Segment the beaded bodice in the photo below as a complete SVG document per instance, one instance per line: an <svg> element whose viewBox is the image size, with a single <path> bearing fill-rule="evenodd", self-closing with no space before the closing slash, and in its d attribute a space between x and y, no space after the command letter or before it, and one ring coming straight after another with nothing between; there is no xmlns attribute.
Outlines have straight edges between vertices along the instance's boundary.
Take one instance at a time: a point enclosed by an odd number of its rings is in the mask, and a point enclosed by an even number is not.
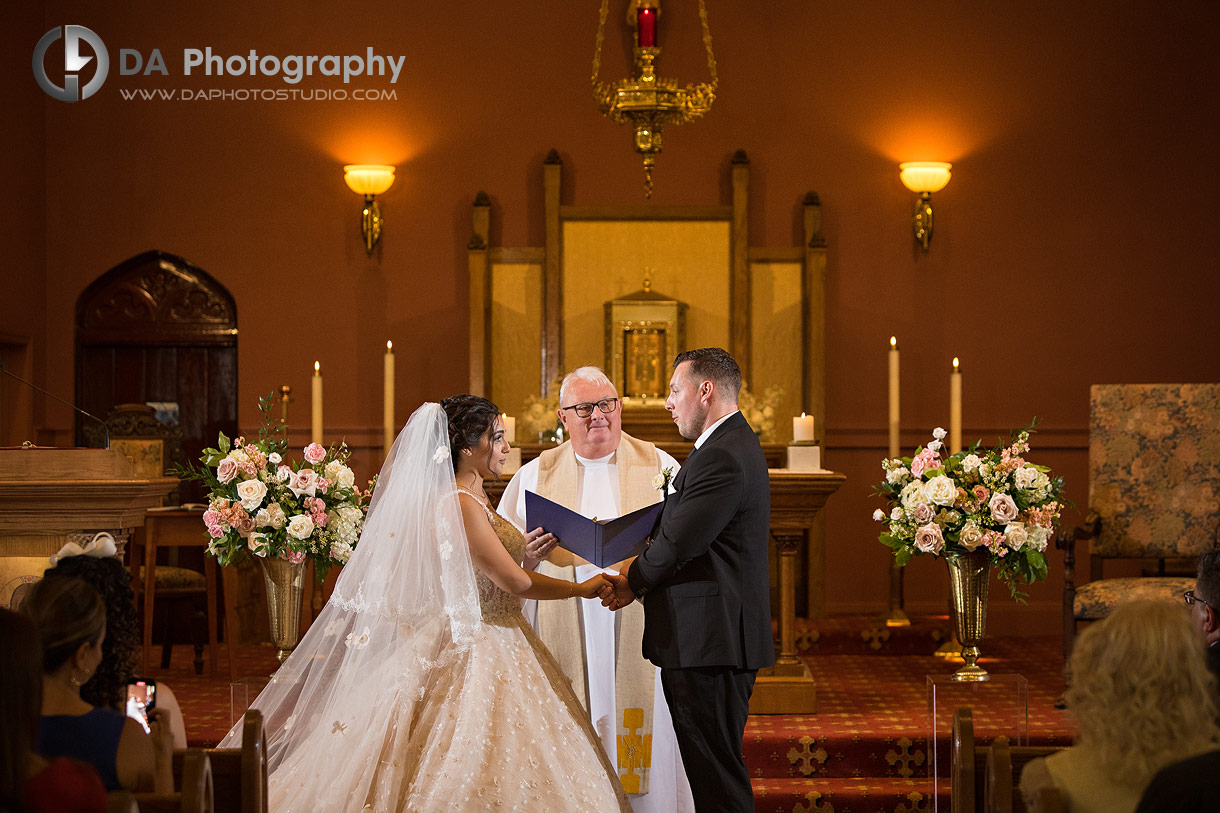
<svg viewBox="0 0 1220 813"><path fill-rule="evenodd" d="M477 568L475 572L483 620L487 623L502 625L514 623L523 618L521 614L521 599L500 589L493 581ZM521 562L525 551L525 540L520 531L511 523L492 510L476 495L466 489L459 486L459 490L474 497L480 502L499 540L514 561Z"/></svg>

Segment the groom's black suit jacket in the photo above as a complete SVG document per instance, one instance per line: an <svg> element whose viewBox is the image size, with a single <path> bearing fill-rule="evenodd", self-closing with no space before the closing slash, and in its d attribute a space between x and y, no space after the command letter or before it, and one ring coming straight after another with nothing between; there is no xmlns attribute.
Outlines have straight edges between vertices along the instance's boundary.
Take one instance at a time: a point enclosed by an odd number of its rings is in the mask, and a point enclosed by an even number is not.
<svg viewBox="0 0 1220 813"><path fill-rule="evenodd" d="M642 600L645 611L643 655L661 668L728 666L739 669L757 669L775 663L769 600L768 546L770 517L768 467L756 435L742 415L737 412L725 420L685 462L673 482L676 493L667 496L652 544L636 558L627 575L631 588Z"/></svg>

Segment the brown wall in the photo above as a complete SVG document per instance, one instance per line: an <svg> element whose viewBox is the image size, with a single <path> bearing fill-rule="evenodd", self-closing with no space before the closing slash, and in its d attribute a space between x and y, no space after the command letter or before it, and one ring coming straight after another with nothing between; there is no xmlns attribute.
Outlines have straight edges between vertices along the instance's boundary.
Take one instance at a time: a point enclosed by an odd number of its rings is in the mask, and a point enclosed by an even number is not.
<svg viewBox="0 0 1220 813"><path fill-rule="evenodd" d="M1205 2L1168 4L958 3L736 3L708 0L721 85L715 106L706 120L668 130L656 174L658 204L727 202L728 157L742 147L752 158L751 243L795 246L804 192L820 193L828 244L828 464L850 477L829 507L830 608L876 610L884 605L886 552L875 540L870 491L885 444L885 345L892 332L902 341L904 444L912 447L946 418L949 359L963 357L966 437L993 437L1038 415L1047 427L1033 454L1066 476L1077 504L1086 502L1087 387L1091 382L1220 380L1214 335L1220 226L1212 208L1220 161L1217 148L1220 6ZM7 33L5 99L28 116L12 140L21 165L3 196L4 223L40 212L26 228L45 233L45 251L32 251L23 234L6 235L5 285L46 328L36 330L49 359L71 358L73 302L90 280L132 255L154 247L180 255L214 274L239 300L242 422L254 424L256 396L286 383L304 397L315 357L326 372L328 432L371 439L380 423L381 349L388 337L399 350L398 413L463 388L466 378L466 245L472 196L482 188L493 197L495 244L541 245L541 159L552 146L563 155L568 203L640 202L642 176L627 133L595 113L588 82L598 4L590 2L382 4L373 12L318 4L294 14L225 0L178 11L158 2L98 3L47 3L41 24ZM181 49L211 45L218 53L378 53L406 55L396 102L123 101L120 88L289 88L277 79L181 77ZM113 73L99 96L76 105L29 101L28 56L42 30L68 22L91 26L111 48ZM355 230L359 199L342 184L342 163L394 162L399 179L382 200L388 224L379 255L367 260ZM937 198L937 230L930 254L915 251L907 221L913 197L896 179L899 160L954 161L954 180ZM690 81L706 78L692 0L669 0L662 23L661 71ZM1016 617L997 600L997 623L1053 632L1058 576L1033 594L1038 612ZM920 561L907 574L911 605L943 607L943 565ZM117 51L162 49L171 77L118 77ZM625 73L625 37L608 37L602 78ZM39 379L55 392L71 392L71 364L55 363ZM29 293L45 269L45 306ZM47 421L67 431L67 411L52 410ZM27 143L39 116L46 116L41 143ZM293 423L308 426L305 400L293 408ZM623 13L616 1L609 23L618 32Z"/></svg>

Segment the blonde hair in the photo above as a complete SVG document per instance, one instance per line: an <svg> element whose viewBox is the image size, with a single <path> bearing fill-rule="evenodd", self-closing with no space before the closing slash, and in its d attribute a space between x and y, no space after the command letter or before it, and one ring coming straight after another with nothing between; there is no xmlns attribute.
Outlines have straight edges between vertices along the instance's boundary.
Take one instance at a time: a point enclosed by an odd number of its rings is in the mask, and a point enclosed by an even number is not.
<svg viewBox="0 0 1220 813"><path fill-rule="evenodd" d="M601 368L587 364L570 372L563 378L560 388L560 406L568 405L567 398L570 386L578 382L585 382L610 387L617 394L617 389Z"/></svg>
<svg viewBox="0 0 1220 813"><path fill-rule="evenodd" d="M1076 641L1071 657L1072 684L1065 695L1068 707L1081 726L1077 744L1089 746L1099 754L1104 769L1115 781L1142 786L1163 766L1220 746L1220 730L1217 726L1217 681L1206 666L1202 642L1183 607L1165 601L1135 600L1118 605L1109 617L1088 627Z"/></svg>

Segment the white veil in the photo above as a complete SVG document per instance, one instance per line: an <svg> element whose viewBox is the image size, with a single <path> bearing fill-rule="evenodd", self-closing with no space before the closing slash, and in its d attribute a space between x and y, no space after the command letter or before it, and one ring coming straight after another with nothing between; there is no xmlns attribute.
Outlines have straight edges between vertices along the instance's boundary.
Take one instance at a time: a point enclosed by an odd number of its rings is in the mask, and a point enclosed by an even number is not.
<svg viewBox="0 0 1220 813"><path fill-rule="evenodd" d="M403 745L432 669L468 648L481 621L476 582L455 488L446 414L438 403L426 403L411 416L386 458L358 546L339 576L334 593L303 639L252 705L265 715L273 798L285 809L361 809L365 802L400 798L401 771L376 769ZM221 747L236 747L242 738L240 722L221 743Z"/></svg>

